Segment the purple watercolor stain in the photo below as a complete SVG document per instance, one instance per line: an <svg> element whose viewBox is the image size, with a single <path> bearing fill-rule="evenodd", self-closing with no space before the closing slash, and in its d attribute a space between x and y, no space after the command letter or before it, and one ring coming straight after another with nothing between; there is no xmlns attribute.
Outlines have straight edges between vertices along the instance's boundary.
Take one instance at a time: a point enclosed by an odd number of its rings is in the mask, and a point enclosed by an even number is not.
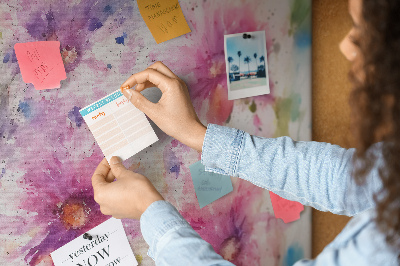
<svg viewBox="0 0 400 266"><path fill-rule="evenodd" d="M94 31L101 28L103 25L101 21L97 18L92 18L90 19L89 20L88 30L90 31Z"/></svg>
<svg viewBox="0 0 400 266"><path fill-rule="evenodd" d="M178 177L180 170L180 165L179 164L172 166L170 169L170 173L176 173L176 177Z"/></svg>
<svg viewBox="0 0 400 266"><path fill-rule="evenodd" d="M167 146L163 153L164 161L164 166L167 172L171 174L175 172L176 178L178 178L180 171L180 167L181 163L173 151Z"/></svg>
<svg viewBox="0 0 400 266"><path fill-rule="evenodd" d="M125 45L124 43L124 39L127 38L127 34L124 32L122 36L115 38L117 44L121 44Z"/></svg>
<svg viewBox="0 0 400 266"><path fill-rule="evenodd" d="M72 110L68 112L68 117L72 122L76 124L77 127L79 127L83 124L84 120L79 111L81 109L78 107L74 106Z"/></svg>
<svg viewBox="0 0 400 266"><path fill-rule="evenodd" d="M13 50L11 60L12 63L16 63L17 62L17 58L16 55L15 50Z"/></svg>
<svg viewBox="0 0 400 266"><path fill-rule="evenodd" d="M21 6L26 9L30 10L21 10L21 13L25 13L30 15L19 18L19 25L24 26L33 39L39 41L58 40L61 44L61 50L72 52L71 59L66 61L65 68L67 73L74 70L81 62L83 54L87 51L91 51L94 43L90 41L92 36L95 31L103 27L106 20L117 10L121 10L119 15L123 17L129 17L132 11L131 7L121 8L126 5L125 1L115 1L112 6L108 0L90 1L82 1L78 4L70 6L69 1L61 2L56 5L50 5L46 3L39 5L33 5L29 0L21 0ZM69 47L73 48L73 52Z"/></svg>
<svg viewBox="0 0 400 266"><path fill-rule="evenodd" d="M115 11L112 6L108 5L106 5L103 10L104 13L113 14L114 14Z"/></svg>
<svg viewBox="0 0 400 266"><path fill-rule="evenodd" d="M219 249L219 253L226 259L230 261L235 261L240 253L242 244L242 238L246 230L244 227L245 217L240 217L242 216L237 215L237 209L231 208L230 213L229 225L231 226L231 233L221 244Z"/></svg>
<svg viewBox="0 0 400 266"><path fill-rule="evenodd" d="M20 207L25 210L38 213L37 215L31 218L29 222L29 227L37 227L43 229L46 235L39 245L35 241L23 247L21 253L27 252L25 259L28 263L35 265L39 261L42 256L47 255L55 249L67 243L86 231L104 221L107 217L101 214L98 204L94 201L92 188L89 176L92 175L94 164L101 160L101 154L94 154L90 157L86 158L77 164L69 160L60 160L52 153L41 154L41 156L37 156L24 166L27 173L23 178L19 185L26 191L25 196Z"/></svg>
<svg viewBox="0 0 400 266"><path fill-rule="evenodd" d="M8 63L8 62L10 58L10 54L8 53L4 56L3 61L3 63Z"/></svg>
<svg viewBox="0 0 400 266"><path fill-rule="evenodd" d="M15 52L15 51L13 48L11 51L7 52L3 59L3 63L8 63L10 60L10 58L12 63L13 63L17 62L17 58Z"/></svg>
<svg viewBox="0 0 400 266"><path fill-rule="evenodd" d="M22 114L23 114L25 118L29 118L32 117L32 113L30 104L26 101L22 102L20 102L17 109L18 112L22 112Z"/></svg>
<svg viewBox="0 0 400 266"><path fill-rule="evenodd" d="M31 17L25 27L26 27L27 31L32 37L36 39L41 40L46 37L49 32L49 28L50 26L48 21L43 20L41 16L43 12L34 12L36 13L31 13L30 17Z"/></svg>

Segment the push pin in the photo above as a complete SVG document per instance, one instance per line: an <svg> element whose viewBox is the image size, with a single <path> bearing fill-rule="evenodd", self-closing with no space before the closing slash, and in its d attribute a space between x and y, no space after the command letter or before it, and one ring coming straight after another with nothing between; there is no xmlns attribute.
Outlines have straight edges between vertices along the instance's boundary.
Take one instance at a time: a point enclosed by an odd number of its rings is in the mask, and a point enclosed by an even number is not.
<svg viewBox="0 0 400 266"><path fill-rule="evenodd" d="M243 36L244 39L250 39L251 37L251 35L249 34L244 33Z"/></svg>
<svg viewBox="0 0 400 266"><path fill-rule="evenodd" d="M92 240L93 237L89 234L88 233L84 233L83 236L84 239Z"/></svg>

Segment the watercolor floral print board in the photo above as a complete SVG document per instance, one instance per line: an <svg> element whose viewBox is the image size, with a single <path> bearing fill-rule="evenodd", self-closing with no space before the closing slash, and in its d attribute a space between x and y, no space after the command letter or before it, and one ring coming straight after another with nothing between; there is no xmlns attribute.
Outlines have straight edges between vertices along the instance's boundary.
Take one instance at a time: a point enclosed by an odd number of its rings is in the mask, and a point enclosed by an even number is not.
<svg viewBox="0 0 400 266"><path fill-rule="evenodd" d="M157 60L162 61L187 83L192 101L199 118L204 124L213 123L241 129L251 134L263 137L289 136L296 140L311 140L311 33L310 0L298 1L257 0L246 2L237 0L199 1L179 0L180 7L192 32L157 44L142 18L135 1L45 1L11 0L0 4L1 24L0 128L0 262L9 265L52 265L50 253L110 218L101 214L99 207L94 200L90 177L104 155L79 111L86 106L116 91L131 74L141 71ZM240 179L232 178L233 192L200 209L188 166L200 160L200 154L166 135L149 121L160 140L123 162L129 169L147 176L164 197L175 206L191 225L217 252L237 265L291 265L294 261L311 255L311 209L306 207L299 220L286 224L280 219L275 219L269 192ZM255 31L265 31L270 93L236 100L228 100L228 91L224 49L224 35ZM61 81L61 89L36 90L31 83L25 83L21 75L14 49L15 44L37 41L58 41L67 79ZM142 237L138 220L121 220L137 261L142 265L155 265L146 254L148 247Z"/></svg>

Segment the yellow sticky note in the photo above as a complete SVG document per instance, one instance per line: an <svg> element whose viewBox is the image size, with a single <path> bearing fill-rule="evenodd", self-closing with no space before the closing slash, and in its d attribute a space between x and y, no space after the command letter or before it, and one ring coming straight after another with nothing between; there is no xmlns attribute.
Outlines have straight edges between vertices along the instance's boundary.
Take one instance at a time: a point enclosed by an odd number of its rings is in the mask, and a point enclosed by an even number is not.
<svg viewBox="0 0 400 266"><path fill-rule="evenodd" d="M157 43L160 43L185 34L191 32L191 31L185 19L180 6L178 0L137 0L138 7L142 17Z"/></svg>

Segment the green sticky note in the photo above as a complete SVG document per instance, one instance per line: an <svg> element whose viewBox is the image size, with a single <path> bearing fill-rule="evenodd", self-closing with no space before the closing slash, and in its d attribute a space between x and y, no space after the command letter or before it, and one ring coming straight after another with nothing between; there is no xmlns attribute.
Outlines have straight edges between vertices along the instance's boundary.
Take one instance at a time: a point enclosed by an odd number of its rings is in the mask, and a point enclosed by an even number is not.
<svg viewBox="0 0 400 266"><path fill-rule="evenodd" d="M209 204L227 194L234 190L233 188L230 176L227 176L210 172L205 171L205 167L201 164L201 160L189 166L190 170L194 187L199 204L201 208Z"/></svg>

